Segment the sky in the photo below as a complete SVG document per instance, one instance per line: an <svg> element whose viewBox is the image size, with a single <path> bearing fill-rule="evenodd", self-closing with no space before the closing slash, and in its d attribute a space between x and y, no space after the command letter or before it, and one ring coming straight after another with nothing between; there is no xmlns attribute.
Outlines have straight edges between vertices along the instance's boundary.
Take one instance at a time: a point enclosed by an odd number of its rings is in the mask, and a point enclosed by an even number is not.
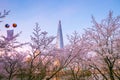
<svg viewBox="0 0 120 80"><path fill-rule="evenodd" d="M35 26L35 22L39 23L40 26L42 31L47 31L49 36L50 35L56 36L57 32L58 24L59 20L61 20L62 29L64 38L64 44L68 43L67 42L66 35L72 34L75 30L76 31L82 34L85 31L83 30L92 26L91 20L91 15L93 15L98 22L103 19L106 18L110 10L113 11L113 15L116 16L120 15L120 0L0 0L0 12L3 12L4 8L6 10L10 10L10 12L8 16L5 17L7 18L1 19L4 22L0 23L0 34L4 34L5 35L7 29L3 26L6 24L8 24L12 25L13 23L17 23L17 28L14 29L15 33L22 31L22 33L19 38L20 41L25 42L30 41L30 35L32 35L33 29ZM12 27L8 29L13 29Z"/></svg>

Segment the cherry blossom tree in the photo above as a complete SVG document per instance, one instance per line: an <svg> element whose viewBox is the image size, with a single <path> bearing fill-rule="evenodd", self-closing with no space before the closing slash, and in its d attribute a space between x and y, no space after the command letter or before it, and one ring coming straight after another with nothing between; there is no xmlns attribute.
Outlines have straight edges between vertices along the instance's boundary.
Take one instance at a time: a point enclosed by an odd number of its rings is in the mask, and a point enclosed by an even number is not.
<svg viewBox="0 0 120 80"><path fill-rule="evenodd" d="M22 53L14 52L14 55L9 55L11 56L4 55L3 58L3 62L0 63L2 63L1 67L2 65L2 74L4 74L4 79L12 80L15 79L18 73L19 69L19 64L20 66L22 62L24 57L22 57L24 56L20 54Z"/></svg>
<svg viewBox="0 0 120 80"><path fill-rule="evenodd" d="M10 11L11 10L8 11L4 10L3 15L0 11L0 18L1 19L5 18L7 14L8 15ZM5 43L0 39L0 48L1 48L5 47ZM1 20L0 21L1 23L2 21Z"/></svg>
<svg viewBox="0 0 120 80"><path fill-rule="evenodd" d="M34 30L33 28L34 32L33 30L33 35L31 35L31 40L30 45L32 50L30 54L29 53L30 57L30 58L26 64L27 64L26 69L27 67L27 72L28 80L36 80L40 79L41 80L45 78L47 73L47 68L50 66L48 66L50 63L51 59L49 55L49 53L51 49L51 44L55 37L46 35L49 34L45 31L41 31L41 30L38 23L36 23Z"/></svg>
<svg viewBox="0 0 120 80"><path fill-rule="evenodd" d="M72 52L72 56L76 55L76 56L71 62L68 66L69 69L70 70L65 72L71 76L72 77L68 77L72 80L76 80L85 79L89 80L89 78L88 78L91 74L90 70L89 72L89 67L86 66L88 66L87 61L87 53L89 49L89 45L87 44L86 44L85 40L86 40L83 36L79 34L75 31L73 34L68 36L68 39L70 44L69 45L69 50L70 48Z"/></svg>
<svg viewBox="0 0 120 80"><path fill-rule="evenodd" d="M116 65L120 58L119 49L118 45L119 45L118 41L120 40L120 16L114 17L113 18L113 14L110 10L108 17L107 18L102 20L101 23L99 23L94 19L96 18L92 17L93 27L86 30L86 31L85 35L87 40L86 39L87 44L91 45L91 51L97 55L93 58L91 58L91 62L90 67L91 67L96 70L96 74L100 73L99 74L103 77L103 79L107 80L111 79L109 80L115 80L117 79L115 78L120 79L117 75L116 70L120 71L116 67Z"/></svg>
<svg viewBox="0 0 120 80"><path fill-rule="evenodd" d="M0 47L1 52L0 50L1 62L0 63L1 65L0 66L2 70L1 73L5 76L3 77L9 80L12 80L16 75L18 71L18 64L19 66L22 61L23 61L22 54L21 56L22 52L21 54L17 51L17 48L19 48L27 44L28 43L20 43L17 41L17 37L22 33L18 33L18 34L11 36L11 39L8 39L8 37L4 36L1 37L2 47Z"/></svg>

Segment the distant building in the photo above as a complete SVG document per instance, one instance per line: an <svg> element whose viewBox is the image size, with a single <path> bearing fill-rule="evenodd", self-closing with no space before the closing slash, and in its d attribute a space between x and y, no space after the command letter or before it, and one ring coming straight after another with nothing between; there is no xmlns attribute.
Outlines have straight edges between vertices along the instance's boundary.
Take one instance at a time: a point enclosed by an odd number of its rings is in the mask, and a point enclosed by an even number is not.
<svg viewBox="0 0 120 80"><path fill-rule="evenodd" d="M57 43L56 44L57 48L63 48L64 47L63 38L62 29L61 22L60 19L58 25L57 38Z"/></svg>
<svg viewBox="0 0 120 80"><path fill-rule="evenodd" d="M14 31L15 30L7 30L7 36L6 40L9 41L13 39Z"/></svg>

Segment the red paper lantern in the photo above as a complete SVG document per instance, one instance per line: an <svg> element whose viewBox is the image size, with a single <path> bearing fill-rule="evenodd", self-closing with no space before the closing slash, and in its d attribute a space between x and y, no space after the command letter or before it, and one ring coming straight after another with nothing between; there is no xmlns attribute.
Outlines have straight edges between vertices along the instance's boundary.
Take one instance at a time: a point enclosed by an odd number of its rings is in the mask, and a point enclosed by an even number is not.
<svg viewBox="0 0 120 80"><path fill-rule="evenodd" d="M15 23L13 23L13 27L16 28L17 26L17 24Z"/></svg>
<svg viewBox="0 0 120 80"><path fill-rule="evenodd" d="M9 24L5 24L5 28L9 28L11 26Z"/></svg>

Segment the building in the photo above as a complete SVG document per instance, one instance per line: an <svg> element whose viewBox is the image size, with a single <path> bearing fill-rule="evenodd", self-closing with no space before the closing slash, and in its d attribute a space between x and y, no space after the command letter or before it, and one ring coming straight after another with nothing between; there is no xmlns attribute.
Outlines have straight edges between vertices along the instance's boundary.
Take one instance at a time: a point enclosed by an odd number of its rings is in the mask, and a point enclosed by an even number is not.
<svg viewBox="0 0 120 80"><path fill-rule="evenodd" d="M63 38L62 30L61 21L59 19L58 28L57 34L56 47L59 48L63 48L64 47Z"/></svg>

